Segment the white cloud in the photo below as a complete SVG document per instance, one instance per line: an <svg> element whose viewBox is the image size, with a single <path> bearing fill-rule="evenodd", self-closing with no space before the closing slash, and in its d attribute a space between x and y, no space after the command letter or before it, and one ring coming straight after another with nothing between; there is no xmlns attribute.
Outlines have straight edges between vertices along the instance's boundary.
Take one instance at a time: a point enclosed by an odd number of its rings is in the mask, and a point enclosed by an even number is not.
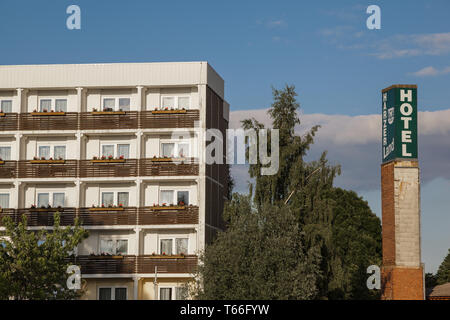
<svg viewBox="0 0 450 320"><path fill-rule="evenodd" d="M436 76L450 73L450 67L447 67L441 70L436 69L432 66L430 66L409 74L412 75L420 77L431 76Z"/></svg>

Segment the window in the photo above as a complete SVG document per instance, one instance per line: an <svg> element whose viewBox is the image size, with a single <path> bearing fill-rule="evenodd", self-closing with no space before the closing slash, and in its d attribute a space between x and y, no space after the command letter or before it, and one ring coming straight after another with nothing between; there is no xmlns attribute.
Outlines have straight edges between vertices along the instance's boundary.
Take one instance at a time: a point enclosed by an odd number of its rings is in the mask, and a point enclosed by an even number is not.
<svg viewBox="0 0 450 320"><path fill-rule="evenodd" d="M178 255L183 254L187 254L188 252L188 242L189 244L188 238L183 238L179 237L181 238L164 238L160 239L160 251L159 249L160 254L170 255L174 254Z"/></svg>
<svg viewBox="0 0 450 320"><path fill-rule="evenodd" d="M187 300L188 296L188 291L186 287L177 287L176 290L176 300Z"/></svg>
<svg viewBox="0 0 450 320"><path fill-rule="evenodd" d="M190 107L190 97L188 96L163 96L161 99L161 108L164 109L172 109L170 108L177 109L189 109Z"/></svg>
<svg viewBox="0 0 450 320"><path fill-rule="evenodd" d="M106 111L130 111L130 98L104 98L103 101L103 110Z"/></svg>
<svg viewBox="0 0 450 320"><path fill-rule="evenodd" d="M50 146L47 145L43 146L39 146L38 149L38 156L40 159L45 158L43 159L48 159L52 158L57 159L65 159L66 157L66 146Z"/></svg>
<svg viewBox="0 0 450 320"><path fill-rule="evenodd" d="M161 149L163 158L164 157L177 157L182 158L189 157L189 148L190 144L187 142L171 142L169 143L161 143Z"/></svg>
<svg viewBox="0 0 450 320"><path fill-rule="evenodd" d="M101 239L100 242L100 253L105 253L113 255L117 255L119 254L124 255L128 254L128 240L126 239Z"/></svg>
<svg viewBox="0 0 450 320"><path fill-rule="evenodd" d="M61 192L46 192L44 193L38 193L37 198L38 202L37 204L38 208L43 207L51 206L54 207L64 207L65 205L65 193Z"/></svg>
<svg viewBox="0 0 450 320"><path fill-rule="evenodd" d="M112 192L102 192L102 202L101 200L102 205L107 206L113 206L114 202L114 193Z"/></svg>
<svg viewBox="0 0 450 320"><path fill-rule="evenodd" d="M129 192L114 192L108 191L110 192L102 192L101 195L101 204L105 206L106 207L117 205L118 206L128 207L129 205Z"/></svg>
<svg viewBox="0 0 450 320"><path fill-rule="evenodd" d="M67 100L65 99L56 99L55 102L55 111L58 112L66 112L67 110Z"/></svg>
<svg viewBox="0 0 450 320"><path fill-rule="evenodd" d="M106 144L101 146L101 151L102 151L101 155L107 157L111 156L117 158L121 157L121 156L125 159L129 159L130 149L130 144Z"/></svg>
<svg viewBox="0 0 450 320"><path fill-rule="evenodd" d="M172 300L172 288L160 288L160 300Z"/></svg>
<svg viewBox="0 0 450 320"><path fill-rule="evenodd" d="M5 147L0 147L0 159L3 160L11 160L11 147L7 146L9 147L3 146Z"/></svg>
<svg viewBox="0 0 450 320"><path fill-rule="evenodd" d="M40 111L43 112L49 112L51 110L51 106L52 100L50 99L43 99L41 100L40 101Z"/></svg>
<svg viewBox="0 0 450 320"><path fill-rule="evenodd" d="M9 208L9 194L7 193L1 193L0 196L0 208Z"/></svg>
<svg viewBox="0 0 450 320"><path fill-rule="evenodd" d="M169 205L175 203L173 202L174 198L174 191L172 190L162 190L160 193L160 205Z"/></svg>
<svg viewBox="0 0 450 320"><path fill-rule="evenodd" d="M100 300L127 300L127 288L125 287L101 287L100 289L99 287L98 298Z"/></svg>
<svg viewBox="0 0 450 320"><path fill-rule="evenodd" d="M39 193L38 196L38 207L47 207L49 204L49 193Z"/></svg>
<svg viewBox="0 0 450 320"><path fill-rule="evenodd" d="M182 206L189 205L189 191L183 190L161 190L160 193L160 199L159 204L162 205L164 204L167 205L173 204Z"/></svg>
<svg viewBox="0 0 450 320"><path fill-rule="evenodd" d="M1 112L6 113L11 113L12 111L12 100L2 100L1 103Z"/></svg>

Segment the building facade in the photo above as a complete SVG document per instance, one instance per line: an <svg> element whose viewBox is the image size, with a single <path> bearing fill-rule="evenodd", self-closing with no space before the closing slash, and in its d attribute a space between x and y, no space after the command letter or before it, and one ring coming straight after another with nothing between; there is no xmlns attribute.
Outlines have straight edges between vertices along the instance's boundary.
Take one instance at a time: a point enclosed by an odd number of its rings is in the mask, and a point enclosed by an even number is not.
<svg viewBox="0 0 450 320"><path fill-rule="evenodd" d="M30 229L52 228L54 211L60 211L62 225L71 225L78 216L84 228L89 230L89 237L77 248L75 264L80 265L85 293L83 299L183 299L186 294L183 284L192 277L198 263L198 255L223 226L222 215L224 201L227 193L227 171L224 164L205 164L205 129L219 129L224 135L228 126L229 106L224 100L224 81L207 62L184 62L179 63L138 63L54 65L0 66L0 198L1 216L9 215L17 221L25 213Z"/></svg>

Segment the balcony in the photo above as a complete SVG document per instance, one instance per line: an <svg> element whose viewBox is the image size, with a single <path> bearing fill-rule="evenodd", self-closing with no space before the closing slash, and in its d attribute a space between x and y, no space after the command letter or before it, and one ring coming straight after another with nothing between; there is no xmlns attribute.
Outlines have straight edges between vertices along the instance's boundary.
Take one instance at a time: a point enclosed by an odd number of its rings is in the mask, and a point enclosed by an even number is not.
<svg viewBox="0 0 450 320"><path fill-rule="evenodd" d="M137 225L137 207L127 207L125 208L80 208L78 215L83 226L92 226L115 225Z"/></svg>
<svg viewBox="0 0 450 320"><path fill-rule="evenodd" d="M18 223L22 221L22 216L25 215L27 219L27 226L31 227L40 226L54 226L54 216L55 212L60 212L60 226L67 226L74 225L75 218L76 214L76 208L25 208L23 209L5 209L0 213L0 217L8 216L12 219L14 223ZM3 226L3 224L0 220L0 226Z"/></svg>
<svg viewBox="0 0 450 320"><path fill-rule="evenodd" d="M139 208L138 225L151 225L174 224L198 224L198 214L199 210L198 206L187 206L179 209L156 209L153 207L143 207Z"/></svg>
<svg viewBox="0 0 450 320"><path fill-rule="evenodd" d="M78 176L77 160L22 160L18 162L18 174L19 178L65 178L72 177L74 178Z"/></svg>
<svg viewBox="0 0 450 320"><path fill-rule="evenodd" d="M199 120L199 110L180 110L180 113L164 113L164 111L144 111L140 112L140 118L141 128L146 128L150 129L157 128L194 128L194 122Z"/></svg>
<svg viewBox="0 0 450 320"><path fill-rule="evenodd" d="M75 264L81 266L81 274L126 274L135 273L136 269L136 256L122 256L117 258L113 256L78 256L70 260Z"/></svg>
<svg viewBox="0 0 450 320"><path fill-rule="evenodd" d="M78 130L78 113L72 112L35 112L31 113L20 113L20 124L19 126L20 130Z"/></svg>
<svg viewBox="0 0 450 320"><path fill-rule="evenodd" d="M155 273L155 267L157 267L157 273L193 273L196 271L198 263L198 258L194 255L190 255L182 257L176 258L168 256L167 257L163 256L144 255L137 257L137 273Z"/></svg>
<svg viewBox="0 0 450 320"><path fill-rule="evenodd" d="M18 130L18 114L16 113L0 113L0 131L11 131Z"/></svg>
<svg viewBox="0 0 450 320"><path fill-rule="evenodd" d="M80 177L84 178L85 177L134 177L138 175L138 166L137 168L138 161L135 159L116 159L112 160L80 160Z"/></svg>
<svg viewBox="0 0 450 320"><path fill-rule="evenodd" d="M92 130L115 129L138 129L138 112L134 111L119 111L117 112L84 112L80 113L80 130Z"/></svg>
<svg viewBox="0 0 450 320"><path fill-rule="evenodd" d="M15 161L0 161L0 179L5 179L16 178L17 176L17 162Z"/></svg>
<svg viewBox="0 0 450 320"><path fill-rule="evenodd" d="M198 163L195 158L188 158L175 162L170 161L164 162L158 160L160 159L152 158L147 159L140 159L139 162L140 169L139 176L194 176L199 174L199 167Z"/></svg>

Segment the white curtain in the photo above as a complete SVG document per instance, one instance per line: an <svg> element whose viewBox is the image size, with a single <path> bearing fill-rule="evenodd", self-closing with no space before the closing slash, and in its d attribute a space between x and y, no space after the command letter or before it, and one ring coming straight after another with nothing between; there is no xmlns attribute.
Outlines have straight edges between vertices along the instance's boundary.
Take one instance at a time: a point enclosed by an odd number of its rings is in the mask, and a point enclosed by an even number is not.
<svg viewBox="0 0 450 320"><path fill-rule="evenodd" d="M50 112L51 108L51 100L47 99L43 99L45 100L40 100L40 111L43 112L45 110L47 110L47 112Z"/></svg>
<svg viewBox="0 0 450 320"><path fill-rule="evenodd" d="M119 157L122 156L126 159L130 158L129 157L129 153L130 145L128 144L119 144L118 147L118 155Z"/></svg>
<svg viewBox="0 0 450 320"><path fill-rule="evenodd" d="M65 193L53 193L53 207L64 207L65 205Z"/></svg>
<svg viewBox="0 0 450 320"><path fill-rule="evenodd" d="M118 192L118 205L120 205L120 204L124 207L128 207L129 205L129 193L127 192Z"/></svg>
<svg viewBox="0 0 450 320"><path fill-rule="evenodd" d="M100 253L102 253L115 254L114 245L114 241L110 239L101 239L100 242Z"/></svg>
<svg viewBox="0 0 450 320"><path fill-rule="evenodd" d="M66 147L64 146L55 146L54 149L54 158L57 159L61 158L64 159L66 158Z"/></svg>
<svg viewBox="0 0 450 320"><path fill-rule="evenodd" d="M9 194L0 194L0 208L9 208Z"/></svg>
<svg viewBox="0 0 450 320"><path fill-rule="evenodd" d="M56 99L55 104L55 111L58 112L66 112L67 110L67 100L65 99Z"/></svg>
<svg viewBox="0 0 450 320"><path fill-rule="evenodd" d="M174 191L170 190L162 190L160 194L160 204L161 206L164 202L167 205L173 204L174 195Z"/></svg>
<svg viewBox="0 0 450 320"><path fill-rule="evenodd" d="M165 157L173 157L174 155L174 143L163 143L162 146L162 156Z"/></svg>
<svg viewBox="0 0 450 320"><path fill-rule="evenodd" d="M160 242L160 254L166 253L164 254L168 255L171 255L172 253L173 240L171 239L162 239Z"/></svg>
<svg viewBox="0 0 450 320"><path fill-rule="evenodd" d="M109 156L114 156L114 145L103 145L102 148L102 156L108 157Z"/></svg>
<svg viewBox="0 0 450 320"><path fill-rule="evenodd" d="M188 238L177 238L176 241L176 254L182 254L180 253L187 254L188 252Z"/></svg>
<svg viewBox="0 0 450 320"><path fill-rule="evenodd" d="M185 157L189 157L189 144L185 143L179 143L178 146L178 157L182 158Z"/></svg>
<svg viewBox="0 0 450 320"><path fill-rule="evenodd" d="M123 111L130 111L130 98L119 98L119 109L121 109Z"/></svg>
<svg viewBox="0 0 450 320"><path fill-rule="evenodd" d="M12 100L4 100L2 101L1 102L1 112L6 113L11 113L12 111Z"/></svg>
<svg viewBox="0 0 450 320"><path fill-rule="evenodd" d="M0 147L0 158L3 160L11 160L11 147Z"/></svg>
<svg viewBox="0 0 450 320"><path fill-rule="evenodd" d="M117 240L115 253L124 255L128 254L128 240L124 239L119 239L121 240Z"/></svg>
<svg viewBox="0 0 450 320"><path fill-rule="evenodd" d="M103 192L102 195L102 205L107 206L113 205L114 201L114 193L112 192Z"/></svg>
<svg viewBox="0 0 450 320"><path fill-rule="evenodd" d="M162 108L174 108L175 106L175 98L173 97L163 97L162 102Z"/></svg>
<svg viewBox="0 0 450 320"><path fill-rule="evenodd" d="M45 206L45 207L49 205L49 193L39 193L38 196L38 207L40 207Z"/></svg>
<svg viewBox="0 0 450 320"><path fill-rule="evenodd" d="M160 300L172 300L172 288L160 288Z"/></svg>
<svg viewBox="0 0 450 320"><path fill-rule="evenodd" d="M182 108L189 109L190 105L189 107L190 102L189 104L190 100L189 97L179 97L178 100L178 108L180 109Z"/></svg>
<svg viewBox="0 0 450 320"><path fill-rule="evenodd" d="M112 108L114 111L115 105L115 99L105 99L103 100L104 104L103 102L103 106L104 110L106 108Z"/></svg>
<svg viewBox="0 0 450 320"><path fill-rule="evenodd" d="M45 157L43 158L48 159L50 158L50 146L39 146L39 158Z"/></svg>

